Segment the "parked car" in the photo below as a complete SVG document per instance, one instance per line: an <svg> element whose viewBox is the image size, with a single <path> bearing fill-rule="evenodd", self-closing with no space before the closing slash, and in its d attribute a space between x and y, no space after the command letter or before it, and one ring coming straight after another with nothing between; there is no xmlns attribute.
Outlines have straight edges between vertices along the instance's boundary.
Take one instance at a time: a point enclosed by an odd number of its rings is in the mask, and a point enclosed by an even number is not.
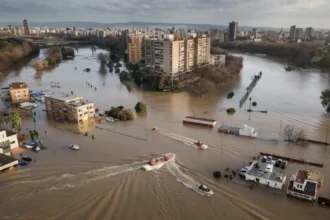
<svg viewBox="0 0 330 220"><path fill-rule="evenodd" d="M33 159L27 156L22 156L21 159L25 161L29 162L33 161L31 160Z"/></svg>

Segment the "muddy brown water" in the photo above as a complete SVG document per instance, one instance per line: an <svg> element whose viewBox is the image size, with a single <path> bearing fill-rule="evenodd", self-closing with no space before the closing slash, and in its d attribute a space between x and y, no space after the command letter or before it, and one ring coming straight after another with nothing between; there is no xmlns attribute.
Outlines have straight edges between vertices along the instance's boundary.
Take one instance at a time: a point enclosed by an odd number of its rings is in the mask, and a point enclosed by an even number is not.
<svg viewBox="0 0 330 220"><path fill-rule="evenodd" d="M216 94L211 94L201 98L192 97L185 93L168 93L144 92L134 87L129 90L121 83L115 73L102 73L95 55L89 48L80 48L74 60L64 61L54 70L38 73L29 65L0 75L0 86L3 87L14 81L25 81L32 90L50 93L72 93L94 101L97 107L103 110L120 104L133 110L136 102L141 101L147 104L148 112L144 115L138 115L136 120L128 122L105 123L98 126L111 130L95 129L96 122L90 121L83 124L59 124L47 118L43 103L38 105L35 125L30 114L23 117L24 133L29 129L37 129L48 149L36 153L26 152L37 162L31 162L28 166L1 173L0 178L0 218L5 219L329 219L330 210L314 204L286 197L285 186L283 190L274 190L261 185L250 190L246 182L236 178L231 182L213 179L212 172L216 170L224 171L226 167L237 169L245 165L260 151L324 162L324 169L298 164L290 164L286 170L287 183L291 176L298 168L320 170L324 175L324 185L319 193L323 196L330 197L330 148L325 146L313 145L306 147L290 145L280 141L274 141L236 137L217 133L216 128L212 129L182 125L182 118L188 115L209 118L232 125L250 124L266 139L278 136L282 126L282 132L286 124L292 124L298 129L304 129L309 138L326 142L330 121L320 103L319 97L322 90L330 87L329 74L309 70L285 71L283 65L265 57L244 55L244 67L238 82ZM238 109L239 102L253 75L263 72L262 77L250 96L258 103L256 109L268 110L268 114L254 113L250 115L244 111L249 103ZM203 141L210 146L208 150L201 151L152 131L155 126L171 132ZM142 164L150 158L169 152L177 154L175 163L170 163L158 170L146 172L141 169ZM200 195L196 189L199 183L205 184L215 192L213 196ZM228 107L234 107L238 110L234 116L228 116L225 111ZM70 151L67 146L72 143L80 145L81 151ZM226 94L230 91L234 91L235 95L231 100L226 99ZM59 82L61 88L51 88L51 82ZM96 86L97 90L87 87L86 82ZM76 133L89 132L88 138ZM83 72L83 68L92 68L90 73ZM91 134L95 134L95 141L91 139Z"/></svg>

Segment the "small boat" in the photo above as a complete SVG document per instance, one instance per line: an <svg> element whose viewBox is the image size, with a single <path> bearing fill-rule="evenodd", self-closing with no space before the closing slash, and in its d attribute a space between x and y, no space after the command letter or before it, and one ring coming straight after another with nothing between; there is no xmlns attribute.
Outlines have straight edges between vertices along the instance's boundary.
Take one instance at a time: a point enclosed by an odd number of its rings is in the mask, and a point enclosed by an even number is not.
<svg viewBox="0 0 330 220"><path fill-rule="evenodd" d="M21 159L25 161L29 162L33 161L31 160L33 159L27 156L22 156Z"/></svg>
<svg viewBox="0 0 330 220"><path fill-rule="evenodd" d="M288 65L284 67L286 71L290 71L294 70L294 68Z"/></svg>
<svg viewBox="0 0 330 220"><path fill-rule="evenodd" d="M24 147L28 149L33 149L35 147L29 144L23 144Z"/></svg>
<svg viewBox="0 0 330 220"><path fill-rule="evenodd" d="M18 164L20 166L25 166L29 164L23 161L19 161Z"/></svg>
<svg viewBox="0 0 330 220"><path fill-rule="evenodd" d="M200 185L198 188L199 191L208 195L213 195L213 191L208 188L208 187L204 185Z"/></svg>
<svg viewBox="0 0 330 220"><path fill-rule="evenodd" d="M79 146L75 144L71 144L70 146L69 144L69 148L73 150L78 150L81 148Z"/></svg>
<svg viewBox="0 0 330 220"><path fill-rule="evenodd" d="M195 145L196 145L200 148L198 149L207 149L208 147L208 145L204 144L200 141L196 142Z"/></svg>
<svg viewBox="0 0 330 220"><path fill-rule="evenodd" d="M114 122L115 121L114 118L110 117L105 117L105 120L109 122Z"/></svg>
<svg viewBox="0 0 330 220"><path fill-rule="evenodd" d="M38 146L37 146L32 149L36 152L38 152L42 149Z"/></svg>
<svg viewBox="0 0 330 220"><path fill-rule="evenodd" d="M163 156L158 158L152 159L150 159L148 163L141 167L147 171L148 171L161 168L163 165L170 161L174 160L175 156L175 154L169 153L170 154L166 154Z"/></svg>

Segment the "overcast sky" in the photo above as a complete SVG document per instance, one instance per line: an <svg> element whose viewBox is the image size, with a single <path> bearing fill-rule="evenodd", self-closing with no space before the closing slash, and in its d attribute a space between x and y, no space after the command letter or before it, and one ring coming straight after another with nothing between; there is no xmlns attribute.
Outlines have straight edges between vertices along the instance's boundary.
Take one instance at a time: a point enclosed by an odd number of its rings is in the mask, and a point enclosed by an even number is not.
<svg viewBox="0 0 330 220"><path fill-rule="evenodd" d="M15 22L20 22L24 19L31 21L41 21L45 22L56 21L87 21L111 23L116 22L142 21L149 22L190 23L197 23L227 25L229 21L236 20L240 25L249 26L255 26L280 27L287 28L291 25L295 24L302 27L311 26L317 28L330 28L330 0L0 0L0 21Z"/></svg>

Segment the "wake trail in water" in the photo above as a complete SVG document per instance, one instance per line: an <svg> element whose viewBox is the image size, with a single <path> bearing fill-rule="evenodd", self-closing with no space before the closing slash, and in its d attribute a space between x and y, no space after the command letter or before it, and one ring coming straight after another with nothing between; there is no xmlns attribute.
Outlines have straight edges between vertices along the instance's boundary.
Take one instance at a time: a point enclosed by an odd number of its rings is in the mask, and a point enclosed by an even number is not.
<svg viewBox="0 0 330 220"><path fill-rule="evenodd" d="M198 149L198 147L195 143L198 141L191 138L179 135L169 132L162 130L158 128L156 128L158 129L154 131L156 131L164 136L165 136L172 139L180 142L188 146Z"/></svg>
<svg viewBox="0 0 330 220"><path fill-rule="evenodd" d="M12 183L12 185L21 184L34 184L43 183L42 187L43 186L47 186L47 183L50 183L52 185L51 189L59 189L64 188L73 187L77 184L87 183L89 182L98 180L106 178L127 172L134 171L142 168L143 165L147 163L147 161L142 161L140 162L135 162L130 164L118 165L92 170L86 172L82 172L75 174L64 174L60 176L52 176L42 179L26 181L21 181ZM64 182L63 186L56 186L61 183Z"/></svg>
<svg viewBox="0 0 330 220"><path fill-rule="evenodd" d="M188 188L189 188L201 195L207 195L198 189L198 187L201 185L193 179L188 175L182 172L179 167L175 162L176 161L169 161L171 162L166 163L164 167L166 168L169 173L171 173L175 178L176 176L177 181L181 183Z"/></svg>

